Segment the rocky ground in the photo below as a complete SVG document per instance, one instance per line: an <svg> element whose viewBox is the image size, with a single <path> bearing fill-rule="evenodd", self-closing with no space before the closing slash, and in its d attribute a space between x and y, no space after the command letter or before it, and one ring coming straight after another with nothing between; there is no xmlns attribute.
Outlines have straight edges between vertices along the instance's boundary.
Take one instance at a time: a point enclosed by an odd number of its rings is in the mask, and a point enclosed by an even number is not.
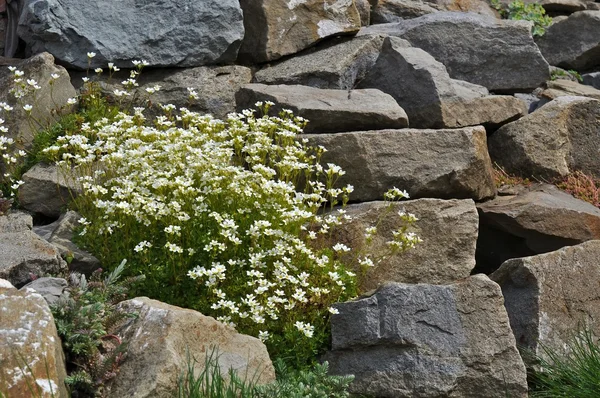
<svg viewBox="0 0 600 398"><path fill-rule="evenodd" d="M25 8L17 30L31 58L0 58L0 65L15 65L43 86L35 111L37 120L52 120L51 108L76 95L87 67L105 67L108 61L125 70L137 59L147 59L149 66L140 77L138 91L161 84L156 101L188 107L188 86L196 90L199 98L190 108L220 117L267 99L310 120L303 137L328 149L322 161L340 165L347 173L338 182L356 187L348 210L354 220L337 231L334 240L358 246L364 239L362 231L382 213L382 194L394 186L407 190L412 199L398 206L419 216L415 231L424 241L417 248L390 259L370 270L362 288L370 294L337 306L339 314L332 317L331 373L356 375L351 391L382 397L527 397L526 349L539 353L541 345L561 350L571 333L583 323L600 335L600 209L556 188L551 182L579 171L600 179L600 5L579 0L545 0L540 3L557 17L543 36L533 37L530 22L503 20L486 1L378 0L332 1L230 0L191 2L183 8L171 1L114 2L101 8L96 2L40 0ZM68 269L89 274L101 264L71 242L78 215L64 211L72 192L53 166L38 164L24 175L18 198L22 208L0 218L0 389L13 397L27 396L27 388L9 354L16 343L24 359L35 372L45 358L48 376L37 381L64 396L64 360L48 304L64 293L65 280L34 277ZM141 316L120 331L130 340L130 353L114 382L110 397L161 397L177 371L176 366L152 367L155 362L174 364L184 358L183 345L202 348L218 340L229 362L223 365L250 372L261 369L265 382L275 377L264 345L198 313L138 297L121 305L137 308ZM34 132L21 109L21 115L6 121L10 132L30 142ZM494 178L494 163L509 174L532 180L533 184L499 187ZM384 220L370 250L377 251L396 227L392 220ZM0 102L10 102L11 73L0 67ZM560 67L581 73L582 82L565 79L554 80ZM120 75L102 87L109 94L121 80ZM64 258L69 252L74 256L68 267ZM59 75L49 90L51 74ZM87 53L97 53L88 65Z"/></svg>

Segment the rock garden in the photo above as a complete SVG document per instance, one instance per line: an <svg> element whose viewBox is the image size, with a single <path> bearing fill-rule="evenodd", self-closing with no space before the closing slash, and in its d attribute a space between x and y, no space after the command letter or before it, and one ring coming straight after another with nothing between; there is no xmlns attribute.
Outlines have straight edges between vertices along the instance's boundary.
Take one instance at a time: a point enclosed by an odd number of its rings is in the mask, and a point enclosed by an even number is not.
<svg viewBox="0 0 600 398"><path fill-rule="evenodd" d="M0 0L0 155L0 397L357 398L600 397L600 3L582 0L308 0L176 0L158 1Z"/></svg>

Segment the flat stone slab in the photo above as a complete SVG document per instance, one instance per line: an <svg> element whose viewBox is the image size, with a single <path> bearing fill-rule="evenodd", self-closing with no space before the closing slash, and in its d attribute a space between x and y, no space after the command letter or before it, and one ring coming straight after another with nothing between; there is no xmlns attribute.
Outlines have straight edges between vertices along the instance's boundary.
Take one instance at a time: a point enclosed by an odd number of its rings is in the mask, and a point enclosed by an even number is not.
<svg viewBox="0 0 600 398"><path fill-rule="evenodd" d="M322 164L331 163L339 165L346 171L346 175L339 177L338 186L354 185L354 191L351 195L351 201L368 201L381 200L385 192L394 187L407 190L412 198L470 199L478 200L494 197L496 190L492 175L492 167L487 150L485 129L481 127L466 127L468 128L441 130L423 130L409 129L305 135L311 145L321 145L328 149L322 156Z"/></svg>
<svg viewBox="0 0 600 398"><path fill-rule="evenodd" d="M409 123L407 115L404 111L391 96L375 89L351 90L329 90L297 85L276 85L250 84L242 87L236 95L237 105L237 111L254 108L257 101L270 101L276 103L271 109L274 114L278 114L282 109L292 110L296 116L300 116L310 121L303 131L323 133L386 129L395 129L407 127Z"/></svg>

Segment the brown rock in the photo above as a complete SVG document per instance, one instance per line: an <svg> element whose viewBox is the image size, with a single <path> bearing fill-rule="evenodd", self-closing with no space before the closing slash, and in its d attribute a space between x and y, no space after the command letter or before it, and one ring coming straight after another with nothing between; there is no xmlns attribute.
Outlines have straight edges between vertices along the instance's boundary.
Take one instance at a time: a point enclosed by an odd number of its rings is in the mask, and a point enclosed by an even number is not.
<svg viewBox="0 0 600 398"><path fill-rule="evenodd" d="M589 240L600 239L600 209L586 202L579 200L549 184L535 184L526 188L521 188L512 195L500 195L493 200L478 204L481 231L478 244L477 263L480 272L491 272L496 269L505 261L511 258L528 256L557 250L565 246L575 245Z"/></svg>
<svg viewBox="0 0 600 398"><path fill-rule="evenodd" d="M489 149L491 158L510 174L551 180L577 170L600 177L600 125L597 121L600 117L600 101L583 97L559 97L543 106L534 112L518 120L503 126L489 137Z"/></svg>
<svg viewBox="0 0 600 398"><path fill-rule="evenodd" d="M419 219L409 231L417 234L423 241L414 248L386 259L369 270L361 279L360 287L361 291L370 291L389 281L407 283L447 284L469 276L475 264L475 252L478 229L478 216L473 200L416 199L392 204L385 202L373 202L350 205L344 209L352 219L333 229L328 239L332 245L342 243L372 258L377 258L388 250L386 242L392 239L392 232L403 226L398 214L399 210L414 214ZM373 238L370 245L366 246L365 228L377 226L377 233ZM347 258L348 263L352 263L353 259ZM361 268L356 263L357 271Z"/></svg>
<svg viewBox="0 0 600 398"><path fill-rule="evenodd" d="M274 60L284 56L296 53L313 45L326 37L342 34L351 34L357 32L361 25L361 19L354 1L318 0L314 1L294 0L283 2L276 0L240 0L244 16L245 35L238 55L241 60L257 63Z"/></svg>
<svg viewBox="0 0 600 398"><path fill-rule="evenodd" d="M108 398L133 397L172 397L181 373L187 368L186 357L187 353L197 360L196 371L201 371L207 354L216 346L220 355L219 364L223 374L227 374L230 369L234 369L241 377L257 375L257 382L261 384L274 381L275 374L265 346L256 338L240 334L230 327L198 312L173 306L143 297L121 302L118 307L128 313L135 312L139 314L137 318L131 320L120 329L119 333L128 343L127 357L120 367L119 375L111 382Z"/></svg>
<svg viewBox="0 0 600 398"><path fill-rule="evenodd" d="M550 101L559 97L566 96L579 96L592 98L600 100L600 90L574 81L562 79L559 79L554 81L549 81L546 83L547 89L542 92L541 96Z"/></svg>
<svg viewBox="0 0 600 398"><path fill-rule="evenodd" d="M8 397L22 397L65 398L69 396L63 380L66 376L65 361L60 339L57 332L51 311L43 297L32 289L21 291L14 289L7 280L0 279L0 391ZM32 396L30 388L35 392Z"/></svg>
<svg viewBox="0 0 600 398"><path fill-rule="evenodd" d="M467 127L467 128L447 130L421 130L409 129L310 135L305 136L312 145L322 145L329 151L323 154L322 160L324 164L330 162L341 166L347 173L338 180L339 185L351 184L355 187L351 197L352 201L366 201L381 200L385 192L395 186L408 191L412 198L430 197L448 199L456 199L470 198L477 200L493 197L496 191L492 175L492 167L486 147L486 133L484 127Z"/></svg>

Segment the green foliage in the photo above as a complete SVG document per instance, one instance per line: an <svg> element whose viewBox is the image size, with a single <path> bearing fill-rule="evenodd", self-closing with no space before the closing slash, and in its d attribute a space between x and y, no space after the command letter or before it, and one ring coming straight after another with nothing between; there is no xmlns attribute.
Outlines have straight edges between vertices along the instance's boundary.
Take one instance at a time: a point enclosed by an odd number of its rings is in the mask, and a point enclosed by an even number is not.
<svg viewBox="0 0 600 398"><path fill-rule="evenodd" d="M350 384L354 378L353 376L328 376L328 363L314 365L311 369L300 371L289 369L281 359L275 362L277 381L266 385L257 385L256 381L259 375L253 375L250 379L242 378L231 368L225 377L218 364L218 355L214 349L206 356L203 369L198 376L195 369L197 362L188 356L186 371L181 375L178 385L178 398L316 398L346 398L350 396L348 389Z"/></svg>
<svg viewBox="0 0 600 398"><path fill-rule="evenodd" d="M94 272L88 282L84 275L74 274L70 276L69 296L62 298L51 307L58 333L61 338L69 372L65 382L73 391L77 391L80 397L102 396L101 384L113 377L119 361L126 347L117 336L110 334L127 315L115 311L116 305L127 297L127 287L141 278L119 281L125 266L125 260L120 265L104 279L101 278L101 270Z"/></svg>
<svg viewBox="0 0 600 398"><path fill-rule="evenodd" d="M567 343L566 354L557 352L542 345L542 354L538 359L540 370L534 373L534 391L530 396L537 398L557 398L561 397L578 398L588 398L600 396L600 348L596 339L588 329L579 333Z"/></svg>
<svg viewBox="0 0 600 398"><path fill-rule="evenodd" d="M556 68L552 70L551 75L551 80L556 80L562 77L565 77L569 79L573 78L577 80L578 82L582 83L583 79L581 75L576 71L571 69L572 70L565 70L557 68Z"/></svg>
<svg viewBox="0 0 600 398"><path fill-rule="evenodd" d="M492 7L499 11L502 17L506 19L517 20L523 20L530 21L534 23L532 34L535 36L541 36L545 33L545 29L552 23L552 18L546 15L545 9L543 8L541 4L533 3L529 3L525 4L522 0L516 0L512 2L506 7L498 0L491 0Z"/></svg>

